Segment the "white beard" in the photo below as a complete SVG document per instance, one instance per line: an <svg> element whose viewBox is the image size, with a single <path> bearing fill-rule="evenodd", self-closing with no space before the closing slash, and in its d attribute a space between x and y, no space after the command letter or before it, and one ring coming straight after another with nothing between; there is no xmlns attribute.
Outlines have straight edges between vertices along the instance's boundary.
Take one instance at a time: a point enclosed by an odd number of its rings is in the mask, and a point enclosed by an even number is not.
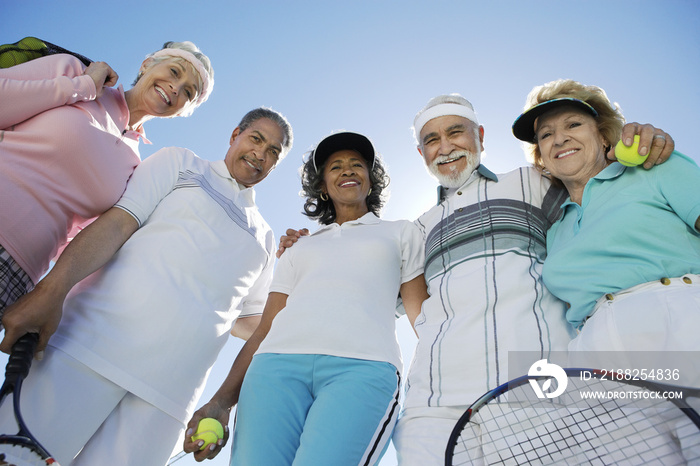
<svg viewBox="0 0 700 466"><path fill-rule="evenodd" d="M481 151L473 152L463 150L461 151L455 151L446 156L439 156L434 159L431 164L427 166L429 172L444 188L458 188L465 184L473 172L480 164ZM448 174L444 174L440 172L438 166L440 162L454 160L462 156L467 159L467 166L461 171L456 170Z"/></svg>

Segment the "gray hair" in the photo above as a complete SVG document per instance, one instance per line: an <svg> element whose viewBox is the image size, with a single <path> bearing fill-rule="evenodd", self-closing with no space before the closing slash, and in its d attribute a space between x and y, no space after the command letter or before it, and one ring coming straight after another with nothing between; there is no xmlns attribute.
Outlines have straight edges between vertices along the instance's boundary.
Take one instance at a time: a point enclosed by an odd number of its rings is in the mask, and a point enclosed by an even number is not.
<svg viewBox="0 0 700 466"><path fill-rule="evenodd" d="M150 58L152 60L149 67L169 59L180 60L186 62L186 60L176 56L161 55L154 57L152 56L157 52L168 49L179 49L190 53L196 57L201 63L208 74L211 86L213 86L214 71L209 58L192 42L188 41L180 42L169 41L164 44L162 48L146 56L146 60ZM179 114L179 116L189 116L200 104L191 101ZM203 84L203 79L195 69L195 75L198 81L198 88L202 90ZM140 70L137 76L131 86L135 86L145 72Z"/></svg>
<svg viewBox="0 0 700 466"><path fill-rule="evenodd" d="M448 94L439 95L429 100L429 101L416 115L414 119L414 126L412 126L413 135L416 142L420 144L419 139L421 135L416 133L415 122L419 119L421 115L430 109L439 105L446 104L457 104L466 107L474 113L475 111L472 104L467 99L456 93ZM475 122L477 127L479 123Z"/></svg>
<svg viewBox="0 0 700 466"><path fill-rule="evenodd" d="M248 127L256 121L262 118L266 118L269 119L278 125L284 134L284 140L282 146L282 153L279 155L278 162L282 160L287 154L290 151L293 144L293 131L291 126L287 119L280 113L270 108L264 107L260 107L250 111L243 117L238 125L241 132L245 131Z"/></svg>

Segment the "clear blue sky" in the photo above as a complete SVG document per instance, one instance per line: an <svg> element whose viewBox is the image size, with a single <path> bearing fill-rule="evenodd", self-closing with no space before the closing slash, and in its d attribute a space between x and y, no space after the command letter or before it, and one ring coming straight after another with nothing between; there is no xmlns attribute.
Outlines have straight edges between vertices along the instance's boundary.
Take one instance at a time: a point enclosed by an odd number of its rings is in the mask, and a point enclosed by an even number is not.
<svg viewBox="0 0 700 466"><path fill-rule="evenodd" d="M128 89L145 55L159 48L167 40L192 40L212 59L217 83L210 99L189 118L147 122L145 129L153 145L140 148L143 159L165 145L191 148L202 158L214 160L224 157L230 134L245 112L263 104L286 114L295 130L295 145L287 158L258 188L258 205L278 237L289 227L316 226L301 215L298 171L302 155L331 130L345 129L361 132L371 137L388 164L392 196L384 212L385 219L415 218L434 202L436 183L427 174L416 151L410 129L414 114L434 95L456 91L471 100L485 129L485 163L492 171L503 172L525 164L524 154L509 129L532 87L559 78L569 78L604 88L612 100L619 103L628 121L651 122L673 134L677 149L700 162L700 153L691 140L700 127L700 2L693 0L634 1L612 0L455 1L357 0L351 2L273 1L158 1L87 2L83 0L0 1L0 43L14 42L30 34L111 64ZM238 347L233 340L221 355L202 400L208 399L227 371ZM401 320L399 333L406 361L410 360L414 338ZM206 464L228 465L227 448L215 461ZM381 465L396 464L391 450ZM177 465L196 464L187 458Z"/></svg>

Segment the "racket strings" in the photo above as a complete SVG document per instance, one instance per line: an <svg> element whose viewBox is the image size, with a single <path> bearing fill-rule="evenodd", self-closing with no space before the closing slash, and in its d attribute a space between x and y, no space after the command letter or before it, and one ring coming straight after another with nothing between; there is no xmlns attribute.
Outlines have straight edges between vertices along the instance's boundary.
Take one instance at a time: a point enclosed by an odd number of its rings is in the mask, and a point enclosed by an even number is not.
<svg viewBox="0 0 700 466"><path fill-rule="evenodd" d="M28 446L19 444L0 444L0 465L15 466L45 466L49 465L56 466L61 466L52 459L46 459L40 454Z"/></svg>
<svg viewBox="0 0 700 466"><path fill-rule="evenodd" d="M622 464L690 464L700 461L700 431L672 402L662 399L634 398L630 391L648 391L644 388L618 385L629 395L621 399L574 399L566 394L556 401L533 399L531 388L526 384L512 389L479 408L464 428L457 442L453 456L453 465L480 464L518 465L523 464L588 464L599 465ZM577 392L583 390L608 392L615 389L615 382L595 380L585 383L571 378Z"/></svg>
<svg viewBox="0 0 700 466"><path fill-rule="evenodd" d="M31 435L23 422L20 407L20 396L23 379L28 373L39 337L38 333L28 333L19 338L12 348L6 367L5 380L0 390L0 405L7 401L7 396L12 395L12 406L16 423L17 434L0 433L0 466L11 466L58 465ZM8 427L4 425L3 431L8 432ZM7 415L3 412L3 417Z"/></svg>

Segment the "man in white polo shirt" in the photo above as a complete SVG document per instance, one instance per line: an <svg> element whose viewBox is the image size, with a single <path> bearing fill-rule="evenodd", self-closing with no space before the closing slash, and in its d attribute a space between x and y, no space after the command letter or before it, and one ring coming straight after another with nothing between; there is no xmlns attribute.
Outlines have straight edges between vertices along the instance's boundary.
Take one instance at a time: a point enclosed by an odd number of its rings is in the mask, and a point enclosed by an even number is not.
<svg viewBox="0 0 700 466"><path fill-rule="evenodd" d="M209 371L230 332L247 339L257 325L265 303L273 269L275 244L272 231L256 208L253 186L263 180L292 146L292 128L282 115L264 107L249 112L232 134L224 161L207 162L184 148L164 148L148 158L136 169L121 200L75 238L51 271L33 291L7 310L6 317L17 316L7 327L3 351L16 338L28 331L41 331L41 348L56 328L43 360L33 364L22 394L24 418L52 454L63 464L84 465L109 464L165 464L196 405ZM9 418L0 411L0 427Z"/></svg>
<svg viewBox="0 0 700 466"><path fill-rule="evenodd" d="M565 351L572 331L564 317L564 304L548 292L541 281L541 269L546 254L545 233L559 215L559 207L567 195L555 187L534 168L522 168L497 176L479 163L485 134L469 101L457 94L434 97L417 115L414 122L414 132L420 152L429 171L441 183L439 203L416 220L426 240L425 275L430 295L415 323L418 342L407 380L403 412L393 438L401 466L443 465L447 441L456 421L476 398L514 377L507 368L509 351L533 351L545 358L551 351ZM647 144L651 142L654 128L646 126L642 135ZM623 134L631 138L637 124L629 124ZM650 163L660 155L662 149L655 146ZM663 153L667 159L673 147L669 149Z"/></svg>

